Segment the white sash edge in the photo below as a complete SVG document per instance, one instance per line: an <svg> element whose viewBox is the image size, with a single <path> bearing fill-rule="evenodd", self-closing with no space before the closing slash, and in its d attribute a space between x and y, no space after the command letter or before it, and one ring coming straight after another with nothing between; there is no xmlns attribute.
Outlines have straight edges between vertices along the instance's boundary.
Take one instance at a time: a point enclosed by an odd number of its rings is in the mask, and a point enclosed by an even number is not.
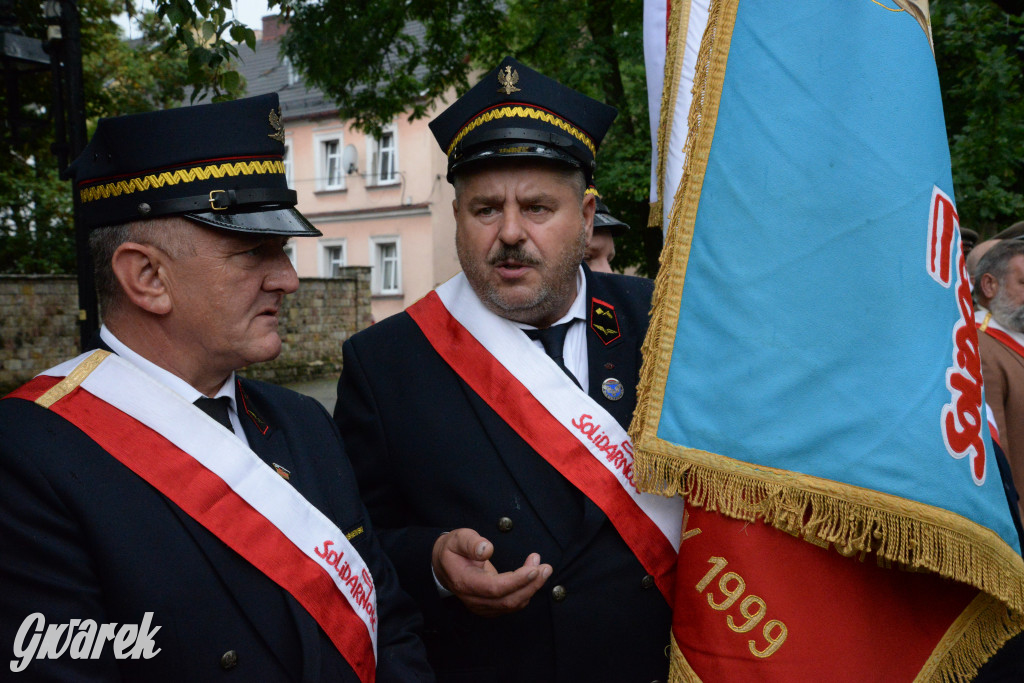
<svg viewBox="0 0 1024 683"><path fill-rule="evenodd" d="M344 553L342 562L347 562L355 578L369 577L370 600L376 615L376 595L368 566L340 529L263 461L235 435L179 395L115 354L110 354L80 385L90 393L154 430L220 478L238 495L285 535L296 547L325 571L366 628L372 644L375 660L377 651L377 630L367 610L358 604L350 594L334 566L328 564L314 551L328 540L333 543L335 551ZM62 377L66 376L91 353L87 353L39 374Z"/></svg>
<svg viewBox="0 0 1024 683"><path fill-rule="evenodd" d="M683 508L682 499L664 497L639 491L590 439L572 424L583 415L591 415L591 422L599 426L598 433L604 433L613 444L629 444L626 456L631 469L633 462L632 443L625 429L603 408L584 392L540 349L513 323L489 311L474 293L463 273L459 273L435 290L450 314L509 372L520 381L554 418L610 472L643 512L652 520L675 550L679 549Z"/></svg>

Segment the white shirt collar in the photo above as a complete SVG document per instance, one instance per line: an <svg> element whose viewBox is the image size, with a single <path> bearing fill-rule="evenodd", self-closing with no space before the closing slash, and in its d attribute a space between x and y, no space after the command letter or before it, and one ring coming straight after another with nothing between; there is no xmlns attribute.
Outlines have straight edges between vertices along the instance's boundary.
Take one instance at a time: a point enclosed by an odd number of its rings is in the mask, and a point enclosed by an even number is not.
<svg viewBox="0 0 1024 683"><path fill-rule="evenodd" d="M186 400L191 403L204 395L181 378L146 359L131 349L118 339L104 324L100 330L100 337L117 355L133 364L148 375L176 393ZM235 375L233 371L229 378L221 387L214 398L225 396L231 401L231 409L237 413L237 409L234 389L235 383Z"/></svg>

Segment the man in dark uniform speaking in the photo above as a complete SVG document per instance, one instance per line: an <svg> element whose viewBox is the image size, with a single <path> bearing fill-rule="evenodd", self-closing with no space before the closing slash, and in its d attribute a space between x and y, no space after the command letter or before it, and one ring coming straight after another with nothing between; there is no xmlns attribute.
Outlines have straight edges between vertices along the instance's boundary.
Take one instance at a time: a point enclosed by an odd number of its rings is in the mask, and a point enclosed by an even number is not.
<svg viewBox="0 0 1024 683"><path fill-rule="evenodd" d="M632 481L632 446L625 431L635 406L635 390L652 289L647 279L593 273L580 263L593 225L594 197L584 193L593 174L596 149L617 112L508 58L430 124L448 159L448 177L455 187L456 246L463 272L409 308L346 341L335 415L369 509L403 584L424 611L427 654L442 681L648 682L666 678L672 572L682 511L673 500L638 494Z"/></svg>
<svg viewBox="0 0 1024 683"><path fill-rule="evenodd" d="M235 377L235 370L279 354L278 314L284 295L295 291L299 281L282 247L290 237L321 234L294 209L295 193L287 188L282 160L284 135L276 95L101 120L89 145L71 168L97 267L98 291L105 319L101 348L49 369L0 402L0 647L6 655L2 667L32 680L208 681L228 674L241 681L433 681L416 634L420 619L377 541L332 419L314 400L274 386Z"/></svg>

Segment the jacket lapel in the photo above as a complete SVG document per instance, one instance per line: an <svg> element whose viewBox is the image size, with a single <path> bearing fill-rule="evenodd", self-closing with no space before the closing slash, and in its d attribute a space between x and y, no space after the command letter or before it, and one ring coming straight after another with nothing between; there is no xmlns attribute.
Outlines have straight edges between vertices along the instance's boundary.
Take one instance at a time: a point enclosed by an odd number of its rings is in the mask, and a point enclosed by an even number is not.
<svg viewBox="0 0 1024 683"><path fill-rule="evenodd" d="M277 429L267 421L250 395L246 391L242 379L237 379L236 384L236 397L240 420L251 449L268 465L287 481L301 491L306 482L287 444L284 433ZM281 589L287 608L298 631L303 659L302 681L316 681L320 679L321 659L321 642L319 626L308 612L289 594ZM311 503L323 509L323 501L311 501Z"/></svg>
<svg viewBox="0 0 1024 683"><path fill-rule="evenodd" d="M587 347L589 371L589 395L606 410L625 428L629 426L636 403L636 379L638 375L638 345L643 341L637 337L640 331L626 329L624 317L618 313L613 295L601 286L601 282L586 268L588 307L587 332Z"/></svg>

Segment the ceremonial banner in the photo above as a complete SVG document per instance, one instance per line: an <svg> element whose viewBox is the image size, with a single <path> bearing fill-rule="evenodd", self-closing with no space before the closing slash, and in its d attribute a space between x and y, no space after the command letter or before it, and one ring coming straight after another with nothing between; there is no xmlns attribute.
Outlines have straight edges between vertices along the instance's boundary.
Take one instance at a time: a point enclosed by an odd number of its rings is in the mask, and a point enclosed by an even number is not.
<svg viewBox="0 0 1024 683"><path fill-rule="evenodd" d="M680 182L670 212L633 433L639 485L646 490L684 497L688 505L677 567L672 680L687 680L964 680L1024 626L1024 564L985 424L978 345L962 251L926 3L903 0L795 0L785 3L712 0L698 55Z"/></svg>

